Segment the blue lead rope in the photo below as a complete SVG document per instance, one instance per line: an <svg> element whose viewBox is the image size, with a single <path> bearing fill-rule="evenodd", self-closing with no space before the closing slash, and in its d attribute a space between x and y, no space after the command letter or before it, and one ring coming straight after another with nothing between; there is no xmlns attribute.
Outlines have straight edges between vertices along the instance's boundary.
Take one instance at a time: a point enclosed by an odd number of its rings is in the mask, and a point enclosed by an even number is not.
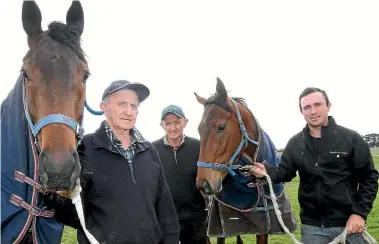
<svg viewBox="0 0 379 244"><path fill-rule="evenodd" d="M87 100L85 100L85 104L84 104L87 109L91 114L96 115L102 115L105 113L102 111L98 111L94 110L88 105Z"/></svg>

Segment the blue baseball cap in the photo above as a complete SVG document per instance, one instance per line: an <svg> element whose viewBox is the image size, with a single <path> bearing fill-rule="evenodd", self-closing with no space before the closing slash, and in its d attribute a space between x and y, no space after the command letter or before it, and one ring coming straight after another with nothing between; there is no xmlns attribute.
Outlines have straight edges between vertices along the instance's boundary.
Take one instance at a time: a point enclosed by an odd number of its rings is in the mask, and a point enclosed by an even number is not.
<svg viewBox="0 0 379 244"><path fill-rule="evenodd" d="M164 117L169 114L173 114L181 118L185 118L185 115L181 107L180 107L176 105L171 104L164 108L161 115L161 119L162 121Z"/></svg>
<svg viewBox="0 0 379 244"><path fill-rule="evenodd" d="M144 85L136 82L130 82L126 80L117 80L115 81L114 81L105 89L103 94L102 99L103 100L109 95L117 91L125 89L134 91L137 94L139 102L141 102L145 100L150 94L150 92L148 88Z"/></svg>

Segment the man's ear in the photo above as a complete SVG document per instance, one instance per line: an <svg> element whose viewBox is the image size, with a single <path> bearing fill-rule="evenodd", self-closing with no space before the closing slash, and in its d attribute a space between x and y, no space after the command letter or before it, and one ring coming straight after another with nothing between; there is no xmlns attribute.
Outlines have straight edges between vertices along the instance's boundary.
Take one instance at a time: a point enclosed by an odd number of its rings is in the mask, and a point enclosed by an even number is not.
<svg viewBox="0 0 379 244"><path fill-rule="evenodd" d="M106 105L104 102L101 102L100 105L101 110L105 113L103 114L107 114L107 110Z"/></svg>
<svg viewBox="0 0 379 244"><path fill-rule="evenodd" d="M160 125L163 129L165 129L164 126L163 121L162 122L161 120Z"/></svg>
<svg viewBox="0 0 379 244"><path fill-rule="evenodd" d="M183 123L184 127L187 125L188 121L188 119L184 119Z"/></svg>
<svg viewBox="0 0 379 244"><path fill-rule="evenodd" d="M329 112L331 107L331 103L329 103L328 106L328 112Z"/></svg>

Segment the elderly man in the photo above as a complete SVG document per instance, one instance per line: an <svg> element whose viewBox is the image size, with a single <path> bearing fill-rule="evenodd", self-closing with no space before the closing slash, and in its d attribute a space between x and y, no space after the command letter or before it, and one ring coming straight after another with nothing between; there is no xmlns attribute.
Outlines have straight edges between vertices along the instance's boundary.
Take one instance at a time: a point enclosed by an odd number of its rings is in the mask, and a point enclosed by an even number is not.
<svg viewBox="0 0 379 244"><path fill-rule="evenodd" d="M123 80L113 82L104 92L102 99L101 107L106 117L96 132L85 136L79 150L82 161L82 171L81 184L83 189L82 196L86 225L89 232L101 243L129 243L150 244L154 243L173 244L179 243L179 226L174 204L166 182L162 165L158 153L152 144L144 140L139 131L134 127L137 117L139 105L150 95L147 87L141 84L133 83ZM67 202L63 208L57 202L52 200L58 221L78 229L78 243L89 243L81 227L72 204Z"/></svg>
<svg viewBox="0 0 379 244"><path fill-rule="evenodd" d="M299 97L299 106L307 125L297 134L290 139L281 157L281 163L276 169L257 163L252 171L255 176L262 177L267 172L273 182L287 182L292 180L298 171L300 176L299 195L302 242L316 244L328 243L341 234L346 226L348 235L347 243L366 243L360 234L365 226L365 221L371 210L378 190L378 172L375 168L368 145L357 132L337 124L332 116L327 115L331 106L326 91L316 88L306 88Z"/></svg>
<svg viewBox="0 0 379 244"><path fill-rule="evenodd" d="M161 158L165 174L175 205L180 225L180 240L181 244L203 244L207 243L207 238L205 224L206 213L205 208L205 201L196 186L197 162L199 156L200 144L198 139L187 136L185 136L183 132L188 122L182 109L176 105L170 105L163 109L161 116L161 125L165 132L165 136L160 139L153 142Z"/></svg>

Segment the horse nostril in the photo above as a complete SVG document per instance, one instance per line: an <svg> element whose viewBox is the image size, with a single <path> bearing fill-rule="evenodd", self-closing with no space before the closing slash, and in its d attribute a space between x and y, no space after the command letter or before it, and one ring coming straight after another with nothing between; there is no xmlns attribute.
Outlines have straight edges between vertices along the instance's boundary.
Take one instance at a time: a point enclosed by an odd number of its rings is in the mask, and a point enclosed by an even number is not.
<svg viewBox="0 0 379 244"><path fill-rule="evenodd" d="M204 180L202 184L202 187L206 194L210 195L212 193L212 189L210 185L207 180Z"/></svg>
<svg viewBox="0 0 379 244"><path fill-rule="evenodd" d="M55 189L55 190L60 189L72 189L75 185L80 173L80 165L78 153L74 149L70 152L65 154L58 152L54 154L50 153L47 151L42 151L39 158L40 162L39 172L41 181L46 188Z"/></svg>

